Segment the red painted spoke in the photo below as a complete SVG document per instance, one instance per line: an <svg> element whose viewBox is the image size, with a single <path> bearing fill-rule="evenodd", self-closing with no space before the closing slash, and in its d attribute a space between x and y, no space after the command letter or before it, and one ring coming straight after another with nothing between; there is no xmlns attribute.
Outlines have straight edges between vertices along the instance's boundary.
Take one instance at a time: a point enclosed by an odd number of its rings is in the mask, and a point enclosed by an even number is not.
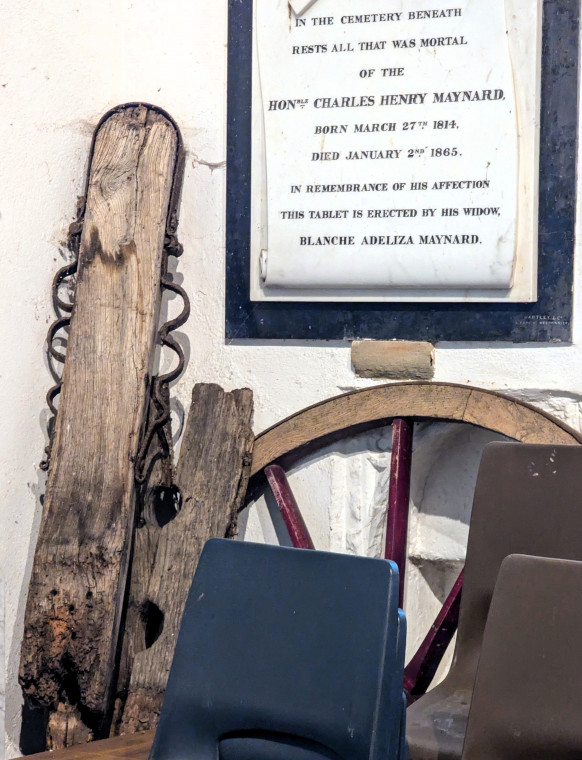
<svg viewBox="0 0 582 760"><path fill-rule="evenodd" d="M400 577L400 606L402 606L405 564L406 560L412 450L413 420L393 419L393 436L385 551L385 557L394 560L399 567ZM430 684L457 627L463 579L462 571L434 622L415 655L405 669L404 688L409 704L424 694ZM294 547L308 549L315 548L283 469L277 465L268 465L264 471Z"/></svg>
<svg viewBox="0 0 582 760"><path fill-rule="evenodd" d="M399 607L403 606L404 581L407 547L407 540L410 488L412 453L413 421L404 419L394 419L392 425L392 451L390 472L385 551L385 558L395 560L399 570Z"/></svg>
<svg viewBox="0 0 582 760"><path fill-rule="evenodd" d="M429 686L447 648L457 628L461 598L464 570L462 570L438 615L425 638L414 656L405 669L404 686L409 705L425 693Z"/></svg>
<svg viewBox="0 0 582 760"><path fill-rule="evenodd" d="M268 465L264 470L275 499L290 536L294 548L315 549L313 542L290 487L284 470L279 465Z"/></svg>

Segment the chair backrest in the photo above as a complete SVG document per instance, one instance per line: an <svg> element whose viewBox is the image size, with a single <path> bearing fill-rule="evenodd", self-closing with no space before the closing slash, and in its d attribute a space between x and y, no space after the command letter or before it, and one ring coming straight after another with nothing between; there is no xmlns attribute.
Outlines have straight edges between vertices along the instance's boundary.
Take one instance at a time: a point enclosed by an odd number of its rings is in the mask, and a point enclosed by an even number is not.
<svg viewBox="0 0 582 760"><path fill-rule="evenodd" d="M398 571L395 564L388 561L214 539L205 545L188 598L150 760L209 758L227 760L315 760L319 758L397 758L401 733L404 621L398 612Z"/></svg>
<svg viewBox="0 0 582 760"><path fill-rule="evenodd" d="M472 689L486 620L498 572L504 557L515 553L578 560L582 560L582 508L578 496L582 480L582 447L494 442L485 447L479 469L472 511L457 639L453 664L447 680L451 687Z"/></svg>
<svg viewBox="0 0 582 760"><path fill-rule="evenodd" d="M582 562L513 555L502 562L487 622L470 711L462 760L549 760L571 760L582 757L582 722L580 704L582 683Z"/></svg>

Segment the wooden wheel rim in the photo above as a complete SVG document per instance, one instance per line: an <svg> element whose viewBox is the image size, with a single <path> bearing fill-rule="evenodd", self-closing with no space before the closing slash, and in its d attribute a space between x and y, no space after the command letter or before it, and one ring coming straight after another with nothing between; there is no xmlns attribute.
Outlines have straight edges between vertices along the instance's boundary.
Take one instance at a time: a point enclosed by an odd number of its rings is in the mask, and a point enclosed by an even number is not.
<svg viewBox="0 0 582 760"><path fill-rule="evenodd" d="M501 434L524 443L582 444L582 435L557 418L526 403L503 394L456 384L440 383L411 382L389 384L347 392L306 408L273 425L255 438L251 476L256 475L271 463L282 458L295 459L308 452L322 447L336 439L389 423L395 418L407 418L415 420L437 420L469 423Z"/></svg>
<svg viewBox="0 0 582 760"><path fill-rule="evenodd" d="M291 465L301 458L337 440L393 422L393 436L406 433L408 443L394 443L400 463L391 471L386 544L386 555L396 560L401 572L400 600L402 604L408 515L410 472L412 448L412 422L422 420L465 422L525 443L575 445L582 442L582 435L555 417L528 404L499 393L455 384L418 382L390 384L349 392L306 408L274 425L255 438L251 476L260 490L261 472L266 475L294 545L304 548L315 548L280 464ZM408 702L414 701L426 691L457 626L463 579L462 570L429 632L405 669L404 686ZM247 495L247 504L256 494L256 487L251 487ZM408 461L402 470L403 457ZM406 481L398 484L399 477Z"/></svg>

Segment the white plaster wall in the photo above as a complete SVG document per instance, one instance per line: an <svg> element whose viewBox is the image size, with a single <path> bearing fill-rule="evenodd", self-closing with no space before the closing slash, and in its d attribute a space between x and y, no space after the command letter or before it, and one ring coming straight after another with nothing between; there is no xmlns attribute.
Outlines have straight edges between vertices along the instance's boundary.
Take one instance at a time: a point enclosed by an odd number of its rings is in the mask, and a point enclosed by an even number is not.
<svg viewBox="0 0 582 760"><path fill-rule="evenodd" d="M100 117L108 108L125 101L146 100L167 109L180 125L188 154L179 233L186 252L178 265L192 302L192 315L182 334L190 356L186 372L172 391L185 409L193 383L213 380L228 389L247 385L255 391L255 431L309 404L350 389L372 384L353 376L348 343L224 342L224 260L226 0L165 0L54 0L4 0L0 14L0 242L2 268L0 310L4 359L0 373L3 406L0 455L0 574L6 578L6 757L18 755L20 696L17 675L24 603L40 516L44 477L38 467L45 444L46 408L44 397L51 381L44 356L45 333L53 317L49 284L62 259L62 244L82 187L91 132ZM429 466L427 475L413 487L414 515L411 530L410 619L427 621L461 557L478 452L488 435L436 425L418 431L415 448ZM318 462L319 475L292 476L318 544L324 548L377 551L380 539L379 505L383 502L390 444L388 433L380 431L336 448L326 463ZM479 387L513 392L555 413L579 429L582 425L582 333L579 319L574 320L574 345L557 347L441 344L436 349L436 380L469 383ZM262 506L248 518L246 529L276 539ZM411 641L421 636L422 624L411 624ZM412 603L413 591L422 592L422 610ZM581 313L578 286L574 311ZM578 255L576 286L582 276Z"/></svg>
<svg viewBox="0 0 582 760"><path fill-rule="evenodd" d="M5 640L4 631L5 625L4 610L5 606L4 589L4 584L0 576L0 664L4 665L5 657ZM5 717L5 670L3 666L0 672L0 730L4 735ZM5 752L4 741L0 745L0 760L4 760Z"/></svg>

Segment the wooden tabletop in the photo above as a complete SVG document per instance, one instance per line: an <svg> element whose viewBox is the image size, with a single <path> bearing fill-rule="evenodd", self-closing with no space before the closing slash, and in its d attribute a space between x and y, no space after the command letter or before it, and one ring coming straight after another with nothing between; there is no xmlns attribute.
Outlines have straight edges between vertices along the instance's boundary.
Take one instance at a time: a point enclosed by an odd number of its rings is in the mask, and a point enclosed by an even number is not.
<svg viewBox="0 0 582 760"><path fill-rule="evenodd" d="M155 731L144 731L133 734L129 734L119 737L78 745L62 750L41 753L29 756L29 757L41 760L147 760L154 736Z"/></svg>

